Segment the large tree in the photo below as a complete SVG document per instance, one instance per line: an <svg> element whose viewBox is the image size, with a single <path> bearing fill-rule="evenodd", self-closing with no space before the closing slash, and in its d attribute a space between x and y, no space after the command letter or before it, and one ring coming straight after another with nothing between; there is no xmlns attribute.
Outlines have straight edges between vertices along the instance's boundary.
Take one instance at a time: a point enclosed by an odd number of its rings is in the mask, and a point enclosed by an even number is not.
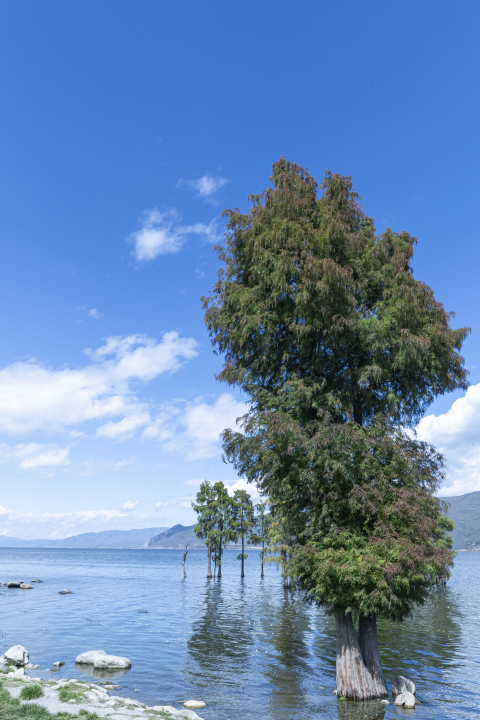
<svg viewBox="0 0 480 720"><path fill-rule="evenodd" d="M405 232L386 231L377 236L372 219L363 214L350 178L326 172L320 194L314 178L303 168L282 159L273 165L272 188L251 197L252 209L245 215L237 209L223 213L228 220L225 244L217 249L224 266L211 296L204 298L205 318L214 347L226 358L219 379L244 390L250 396L250 410L244 418L242 432L227 430L223 433L225 454L243 476L256 483L270 499L272 511L283 517L299 540L290 569L294 577L316 602L335 614L337 626L337 691L345 697L364 699L386 694L376 635L376 616L404 619L415 603L424 601L433 577L445 576L452 561L450 550L438 541L438 523L443 507L432 497L442 476L442 458L429 446L416 440L413 428L435 396L468 386L460 350L468 330L450 328L450 315L435 298L432 289L414 277L411 262L416 239ZM359 617L358 633L353 618Z"/></svg>

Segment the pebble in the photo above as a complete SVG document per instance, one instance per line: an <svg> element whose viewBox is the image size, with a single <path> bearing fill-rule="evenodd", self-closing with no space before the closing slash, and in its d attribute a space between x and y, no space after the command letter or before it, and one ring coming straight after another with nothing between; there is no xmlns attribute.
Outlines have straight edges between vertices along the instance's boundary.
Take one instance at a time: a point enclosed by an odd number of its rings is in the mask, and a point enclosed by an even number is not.
<svg viewBox="0 0 480 720"><path fill-rule="evenodd" d="M59 594L65 595L68 594L72 594L72 592L66 589L59 591L58 595Z"/></svg>

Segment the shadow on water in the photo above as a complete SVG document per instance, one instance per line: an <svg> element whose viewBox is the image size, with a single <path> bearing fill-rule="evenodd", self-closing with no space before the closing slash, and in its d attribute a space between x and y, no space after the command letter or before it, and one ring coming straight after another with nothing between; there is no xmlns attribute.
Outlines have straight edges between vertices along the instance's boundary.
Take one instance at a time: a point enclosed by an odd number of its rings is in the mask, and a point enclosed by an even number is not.
<svg viewBox="0 0 480 720"><path fill-rule="evenodd" d="M338 701L337 707L338 715L338 720L384 720L386 709L385 705L378 701L374 700L374 701L363 702L345 701Z"/></svg>

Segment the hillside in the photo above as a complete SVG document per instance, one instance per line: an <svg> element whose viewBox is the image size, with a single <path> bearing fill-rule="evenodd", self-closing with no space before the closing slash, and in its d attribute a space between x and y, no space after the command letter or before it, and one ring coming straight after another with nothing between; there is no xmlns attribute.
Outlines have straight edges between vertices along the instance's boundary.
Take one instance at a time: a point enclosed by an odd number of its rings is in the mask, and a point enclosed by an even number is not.
<svg viewBox="0 0 480 720"><path fill-rule="evenodd" d="M453 520L455 524L455 529L453 533L454 550L480 550L480 491L458 496L441 498L451 504L447 513L449 518Z"/></svg>
<svg viewBox="0 0 480 720"><path fill-rule="evenodd" d="M142 547L154 534L158 535L168 529L164 527L126 530L110 530L98 532L85 533L57 540L46 539L32 540L31 541L3 536L0 536L0 547L58 548L80 548L84 549L93 548L118 549L134 549Z"/></svg>
<svg viewBox="0 0 480 720"><path fill-rule="evenodd" d="M205 548L205 543L197 538L194 532L195 525L185 526L178 524L171 528L152 537L145 543L144 547L148 549L174 549L179 548L183 549L188 544L190 548Z"/></svg>

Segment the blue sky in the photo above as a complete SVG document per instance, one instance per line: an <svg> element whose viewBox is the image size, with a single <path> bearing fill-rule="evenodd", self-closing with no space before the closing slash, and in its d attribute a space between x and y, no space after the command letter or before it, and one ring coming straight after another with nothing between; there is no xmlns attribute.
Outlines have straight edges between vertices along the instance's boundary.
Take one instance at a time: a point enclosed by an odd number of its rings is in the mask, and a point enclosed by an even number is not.
<svg viewBox="0 0 480 720"><path fill-rule="evenodd" d="M473 328L464 348L472 389L437 401L418 431L445 451L448 465L445 493L458 494L480 489L479 254L478 208L479 100L478 3L354 1L324 2L176 2L103 0L99 2L22 2L0 4L0 236L1 240L0 453L0 532L22 537L61 537L83 531L193 523L190 501L201 478L238 483L234 470L222 462L218 433L243 412L243 397L213 379L222 361L211 352L199 298L211 289L219 265L211 247L222 235L221 210L236 206L248 211L247 194L268 187L271 164L282 155L307 167L320 181L326 168L352 177L365 211L375 218L377 229L408 230L419 239L414 261L415 274L434 288L437 298L457 314L453 324Z"/></svg>

